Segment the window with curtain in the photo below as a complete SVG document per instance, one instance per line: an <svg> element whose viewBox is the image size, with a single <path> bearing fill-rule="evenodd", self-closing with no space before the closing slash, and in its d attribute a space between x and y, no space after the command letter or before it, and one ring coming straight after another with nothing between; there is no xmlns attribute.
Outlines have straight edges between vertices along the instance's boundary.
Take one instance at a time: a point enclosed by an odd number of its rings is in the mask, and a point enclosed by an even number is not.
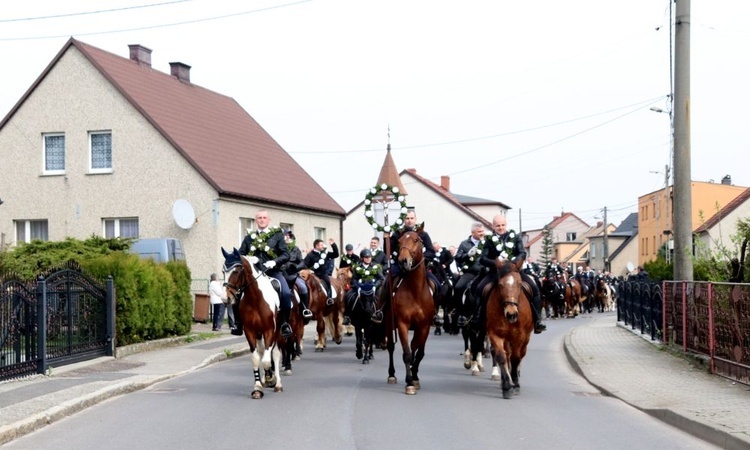
<svg viewBox="0 0 750 450"><path fill-rule="evenodd" d="M64 174L65 170L65 134L43 134L44 156L44 168L43 173L49 175L60 174Z"/></svg>
<svg viewBox="0 0 750 450"><path fill-rule="evenodd" d="M103 221L104 237L110 239L119 237L124 238L139 238L139 222L138 218L105 218Z"/></svg>
<svg viewBox="0 0 750 450"><path fill-rule="evenodd" d="M90 159L90 172L107 173L112 172L112 137L111 132L107 131L108 132L90 132L90 146L91 150Z"/></svg>
<svg viewBox="0 0 750 450"><path fill-rule="evenodd" d="M34 240L49 241L48 230L48 220L15 220L16 240L17 243L28 243Z"/></svg>

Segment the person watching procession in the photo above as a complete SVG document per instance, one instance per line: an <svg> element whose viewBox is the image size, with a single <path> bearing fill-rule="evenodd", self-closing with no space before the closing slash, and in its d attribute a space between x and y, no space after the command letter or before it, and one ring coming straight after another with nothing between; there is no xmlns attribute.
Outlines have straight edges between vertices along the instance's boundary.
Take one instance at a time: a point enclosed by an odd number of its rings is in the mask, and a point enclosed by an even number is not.
<svg viewBox="0 0 750 450"><path fill-rule="evenodd" d="M329 261L332 261L339 257L339 253L337 245L333 239L329 239L329 243L331 247L330 253L326 249L324 241L320 239L316 239L313 243L313 248L305 257L303 261L303 266L313 271L318 278L322 280L326 289L327 299L327 304L333 304L330 276L328 269Z"/></svg>
<svg viewBox="0 0 750 450"><path fill-rule="evenodd" d="M279 227L270 227L270 216L267 210L261 209L256 212L255 217L256 230L251 232L244 238L239 250L240 255L255 256L258 260L258 266L264 269L266 275L279 281L280 285L280 332L283 337L287 338L293 335L289 320L291 309L291 292L280 268L288 262L290 257L289 250L282 231ZM238 309L235 313L237 328L231 334L242 335L242 326L239 322L240 315Z"/></svg>
<svg viewBox="0 0 750 450"><path fill-rule="evenodd" d="M350 319L353 303L356 299L360 288L368 289L372 288L376 291L381 286L384 279L383 270L382 266L373 262L371 250L367 249L363 249L360 253L360 260L352 268L352 278L350 284L350 288L346 295L345 302L344 325L352 324Z"/></svg>
<svg viewBox="0 0 750 450"><path fill-rule="evenodd" d="M287 231L285 234L285 241L289 250L290 256L289 261L282 266L282 271L286 274L288 282L291 286L292 282L296 287L299 294L301 311L303 319L307 320L311 319L313 315L309 307L309 294L307 285L303 279L297 275L303 263L302 252L296 244L296 238L292 231Z"/></svg>
<svg viewBox="0 0 750 450"><path fill-rule="evenodd" d="M360 261L360 257L354 253L354 248L352 244L346 244L345 249L345 253L341 256L339 264L339 268L351 267L355 265Z"/></svg>
<svg viewBox="0 0 750 450"><path fill-rule="evenodd" d="M467 325L474 312L474 308L471 303L466 305L464 299L464 295L472 282L480 275L483 270L479 260L481 254L484 241L485 231L484 226L481 222L476 222L471 225L470 236L465 240L460 243L456 252L455 261L457 266L462 273L454 287L452 302L458 313L457 324L460 328Z"/></svg>
<svg viewBox="0 0 750 450"><path fill-rule="evenodd" d="M488 282L496 281L497 275L496 260L503 260L508 259L515 262L521 259L525 260L527 255L523 244L522 237L511 230L507 230L507 221L505 216L498 214L493 219L493 225L494 235L484 237L488 245L484 245L480 260L480 264L489 269L487 273L477 286L477 292L481 293ZM529 285L532 291L532 296L530 304L534 325L534 333L539 334L547 329L541 318L541 295L537 284L528 274L521 271L520 274L522 281ZM494 241L496 236L499 241Z"/></svg>
<svg viewBox="0 0 750 450"><path fill-rule="evenodd" d="M221 281L218 280L218 276L215 272L210 275L209 292L210 300L213 310L213 316L212 331L219 331L223 322L224 314L228 300L225 289ZM235 327L230 315L230 329Z"/></svg>

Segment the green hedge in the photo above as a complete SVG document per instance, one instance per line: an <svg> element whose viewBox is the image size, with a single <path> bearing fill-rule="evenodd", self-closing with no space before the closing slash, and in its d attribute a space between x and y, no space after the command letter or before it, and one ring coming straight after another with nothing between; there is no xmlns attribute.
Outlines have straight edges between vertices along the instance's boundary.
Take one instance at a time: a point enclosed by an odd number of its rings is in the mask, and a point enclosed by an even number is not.
<svg viewBox="0 0 750 450"><path fill-rule="evenodd" d="M83 242L71 238L58 242L45 242L37 241L22 245L8 252L0 252L0 271L15 273L24 278L30 278L72 259L78 262L89 275L104 281L110 274L113 278L116 297L116 345L120 346L172 336L187 334L191 330L193 304L190 292L191 276L186 264L179 262L157 264L150 260L142 260L137 256L126 253L131 241L115 239L111 240L93 237Z"/></svg>

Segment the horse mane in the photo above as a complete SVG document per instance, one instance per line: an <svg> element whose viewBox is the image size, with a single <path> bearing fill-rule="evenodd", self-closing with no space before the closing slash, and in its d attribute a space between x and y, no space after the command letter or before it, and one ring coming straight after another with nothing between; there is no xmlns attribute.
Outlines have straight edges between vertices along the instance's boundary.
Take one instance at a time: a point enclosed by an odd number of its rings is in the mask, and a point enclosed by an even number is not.
<svg viewBox="0 0 750 450"><path fill-rule="evenodd" d="M501 263L498 263L496 266L497 270L497 274L498 280L501 279L513 271L514 267L514 266L511 261L507 260L506 260Z"/></svg>

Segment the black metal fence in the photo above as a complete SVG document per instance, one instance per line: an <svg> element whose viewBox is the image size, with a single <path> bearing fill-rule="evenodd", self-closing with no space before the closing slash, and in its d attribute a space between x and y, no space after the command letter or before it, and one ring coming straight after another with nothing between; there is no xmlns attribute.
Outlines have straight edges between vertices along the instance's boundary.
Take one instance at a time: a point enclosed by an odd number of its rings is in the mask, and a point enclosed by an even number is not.
<svg viewBox="0 0 750 450"><path fill-rule="evenodd" d="M642 334L649 334L652 340L661 340L663 336L663 299L662 284L653 282L633 281L625 281L619 285L617 307L617 319L630 326L634 330L638 330Z"/></svg>
<svg viewBox="0 0 750 450"><path fill-rule="evenodd" d="M63 267L44 273L35 280L22 279L11 274L0 275L0 380L25 376L36 373L45 373L49 367L59 366L97 357L114 355L114 325L115 315L114 285L111 276L103 284L86 275L75 262L69 262Z"/></svg>

